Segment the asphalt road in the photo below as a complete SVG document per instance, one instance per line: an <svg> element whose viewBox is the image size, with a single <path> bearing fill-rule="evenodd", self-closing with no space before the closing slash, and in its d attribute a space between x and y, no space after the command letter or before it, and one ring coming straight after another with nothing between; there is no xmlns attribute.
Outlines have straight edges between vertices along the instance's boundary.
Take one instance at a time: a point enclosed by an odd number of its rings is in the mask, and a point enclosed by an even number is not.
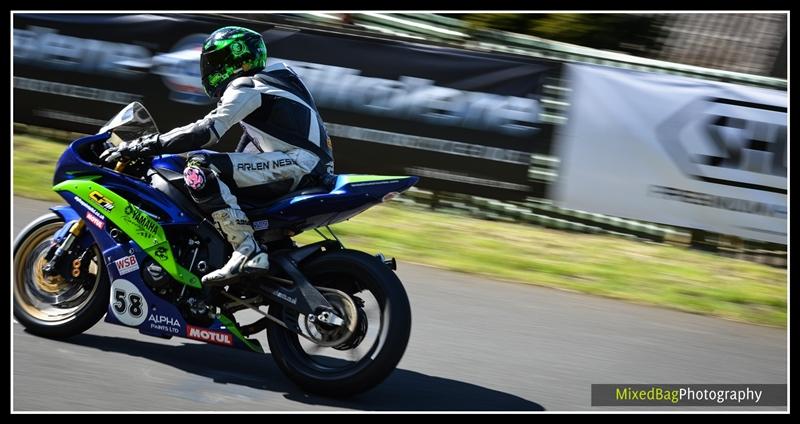
<svg viewBox="0 0 800 424"><path fill-rule="evenodd" d="M66 342L43 339L26 333L21 325L13 322L13 410L186 410L190 411L405 410L586 410L590 407L590 383L787 383L787 343L785 330L736 323L718 319L540 287L501 282L405 263L400 259L398 272L408 292L413 310L413 327L409 346L397 370L378 388L345 402L304 395L280 373L269 354L261 356L176 338L165 340L142 336L137 331L100 322L86 333ZM45 212L49 204L15 197L13 206L15 234L35 217Z"/></svg>

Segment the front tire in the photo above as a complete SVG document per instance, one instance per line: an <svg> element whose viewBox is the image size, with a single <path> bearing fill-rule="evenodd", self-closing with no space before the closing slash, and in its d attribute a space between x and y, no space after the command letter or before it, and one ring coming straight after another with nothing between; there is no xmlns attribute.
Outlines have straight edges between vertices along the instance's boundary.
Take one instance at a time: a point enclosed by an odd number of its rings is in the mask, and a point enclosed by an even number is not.
<svg viewBox="0 0 800 424"><path fill-rule="evenodd" d="M57 215L50 213L39 218L21 231L14 244L14 316L30 333L45 337L60 339L67 338L84 332L98 322L106 313L110 290L102 257L96 246L92 246L94 255L89 266L89 276L86 285L71 284L63 280L44 277L41 267L46 263L44 257L52 242L53 235L64 225L63 219Z"/></svg>
<svg viewBox="0 0 800 424"><path fill-rule="evenodd" d="M277 325L270 326L267 336L270 349L280 369L296 384L308 392L333 397L346 397L366 391L381 383L395 368L404 354L410 336L411 312L407 295L398 277L378 259L365 253L352 250L341 250L323 254L301 266L302 272L314 286L336 290L321 291L324 295L332 293L344 293L358 305L358 322L363 324L363 334L357 334L346 342L333 347L321 347ZM271 306L271 315L284 318L289 311L279 307ZM367 309L372 310L374 306L380 319L372 319ZM346 360L356 357L359 350L365 354L361 359Z"/></svg>

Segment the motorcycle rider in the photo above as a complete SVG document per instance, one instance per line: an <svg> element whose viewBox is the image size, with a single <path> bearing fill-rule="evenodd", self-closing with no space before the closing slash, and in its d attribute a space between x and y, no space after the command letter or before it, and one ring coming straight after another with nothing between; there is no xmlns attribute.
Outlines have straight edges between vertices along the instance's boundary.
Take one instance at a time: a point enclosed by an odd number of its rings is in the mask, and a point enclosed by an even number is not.
<svg viewBox="0 0 800 424"><path fill-rule="evenodd" d="M218 103L216 108L203 118L191 124L174 129L164 134L148 136L107 149L100 157L111 164L122 158L132 159L169 153L185 153L212 146L235 124L240 123L245 132L236 153L189 152L183 179L193 199L204 213L209 215L234 249L233 255L223 267L202 277L203 284L224 284L243 273L266 271L269 267L268 255L253 238L254 230L236 198L246 192L248 198L271 198L308 186L331 183L333 163L330 139L310 93L294 71L281 62L266 66L267 54L265 43L259 33L242 27L230 26L215 30L203 43L200 62L202 84L207 94Z"/></svg>

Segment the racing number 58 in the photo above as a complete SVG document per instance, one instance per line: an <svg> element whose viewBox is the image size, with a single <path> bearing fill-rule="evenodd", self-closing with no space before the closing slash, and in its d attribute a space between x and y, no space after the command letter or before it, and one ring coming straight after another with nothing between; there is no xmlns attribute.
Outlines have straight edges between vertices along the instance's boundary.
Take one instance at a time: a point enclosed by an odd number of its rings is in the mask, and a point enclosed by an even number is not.
<svg viewBox="0 0 800 424"><path fill-rule="evenodd" d="M124 314L127 308L129 314L135 317L140 317L142 314L142 298L137 294L131 293L127 296L128 300L128 304L126 305L126 291L121 289L116 289L114 293L115 302L113 306L118 313Z"/></svg>

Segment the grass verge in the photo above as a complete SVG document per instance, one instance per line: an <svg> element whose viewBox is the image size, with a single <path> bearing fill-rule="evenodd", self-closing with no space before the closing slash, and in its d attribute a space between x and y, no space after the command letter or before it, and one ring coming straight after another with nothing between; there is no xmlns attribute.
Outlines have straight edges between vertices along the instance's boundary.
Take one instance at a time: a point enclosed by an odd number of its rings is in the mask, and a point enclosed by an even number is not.
<svg viewBox="0 0 800 424"><path fill-rule="evenodd" d="M56 162L66 147L65 143L42 139L27 135L15 134L13 144L13 185L14 195L43 200L64 201L61 197L52 190L52 180Z"/></svg>

